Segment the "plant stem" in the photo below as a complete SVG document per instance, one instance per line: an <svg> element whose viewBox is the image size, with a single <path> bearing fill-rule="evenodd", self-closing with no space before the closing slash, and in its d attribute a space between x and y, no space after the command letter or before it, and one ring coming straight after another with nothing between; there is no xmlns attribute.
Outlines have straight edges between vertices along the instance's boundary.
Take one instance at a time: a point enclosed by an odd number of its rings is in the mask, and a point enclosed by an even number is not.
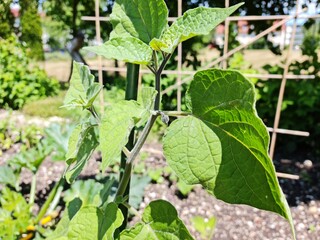
<svg viewBox="0 0 320 240"><path fill-rule="evenodd" d="M64 187L63 186L59 186L53 200L52 201L49 207L47 212L50 214L51 213L54 211L60 200L61 195Z"/></svg>
<svg viewBox="0 0 320 240"><path fill-rule="evenodd" d="M193 113L188 112L176 111L163 111L164 114L170 116L174 117L187 116L191 115Z"/></svg>
<svg viewBox="0 0 320 240"><path fill-rule="evenodd" d="M30 211L32 211L32 208L34 203L36 191L36 179L37 181L36 173L34 173L32 177L31 187L30 192L29 205L31 206Z"/></svg>
<svg viewBox="0 0 320 240"><path fill-rule="evenodd" d="M129 184L132 168L134 160L135 160L139 153L145 141L146 140L155 121L158 116L158 114L156 115L151 115L146 125L143 130L141 135L131 152L130 157L127 161L126 164L124 173L119 185L116 195L116 197L119 196L124 196L125 190L126 188Z"/></svg>
<svg viewBox="0 0 320 240"><path fill-rule="evenodd" d="M95 106L91 106L91 107L87 109L92 115L96 120L99 125L101 121L99 116L94 107Z"/></svg>
<svg viewBox="0 0 320 240"><path fill-rule="evenodd" d="M170 58L172 54L167 54L169 55L165 55L163 60L160 66L155 75L155 79L157 94L155 101L155 104L154 109L157 113L153 115L150 116L146 125L143 130L141 135L138 140L131 152L130 156L126 163L124 171L123 176L119 182L119 186L116 195L116 197L121 196L125 197L125 190L129 187L130 183L131 174L134 160L135 160L139 153L146 139L149 134L156 119L159 115L160 102L161 86L161 74L165 67L167 62ZM155 62L157 59L156 54L153 55Z"/></svg>
<svg viewBox="0 0 320 240"><path fill-rule="evenodd" d="M139 217L140 221L142 218L141 214L136 210L138 209L136 209L129 204L128 203L124 203L124 205L128 208L130 212L134 214L135 216Z"/></svg>
<svg viewBox="0 0 320 240"><path fill-rule="evenodd" d="M155 75L155 88L157 92L157 93L154 106L154 110L158 110L160 109L160 105L161 89L161 76L162 72L164 69L166 65L168 60L170 59L171 55L172 54L169 54L165 56L160 66Z"/></svg>
<svg viewBox="0 0 320 240"><path fill-rule="evenodd" d="M136 64L127 63L127 82L126 89L125 100L137 100L138 90L138 83L140 66ZM127 198L126 202L130 201L129 200L130 182L131 177L131 173L127 176L125 176L125 170L127 162L127 157L123 153L121 157L120 167L120 171L119 182L121 182L124 177L128 177L128 184L126 185L122 195ZM123 223L119 229L121 231L126 228L126 227L128 220L128 210L125 206L121 205L119 207L124 217L124 219ZM126 146L126 147L130 152L134 145L134 128L130 133L128 142Z"/></svg>
<svg viewBox="0 0 320 240"><path fill-rule="evenodd" d="M59 188L59 187L64 185L65 181L62 175L60 179L60 180L56 183L54 187L51 191L49 195L39 212L35 220L35 223L38 223L45 215L48 209L56 194Z"/></svg>

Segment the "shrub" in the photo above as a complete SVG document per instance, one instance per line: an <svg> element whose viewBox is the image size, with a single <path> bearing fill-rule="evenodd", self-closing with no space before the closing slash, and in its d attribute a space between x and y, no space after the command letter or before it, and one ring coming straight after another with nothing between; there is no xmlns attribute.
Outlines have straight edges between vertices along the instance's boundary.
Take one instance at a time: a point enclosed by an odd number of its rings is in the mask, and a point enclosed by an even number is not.
<svg viewBox="0 0 320 240"><path fill-rule="evenodd" d="M12 37L5 40L3 39L0 40L0 90L1 88L0 97L0 108L2 107L15 109L19 109L27 102L41 98L45 96L51 96L57 94L59 89L59 85L58 81L48 77L45 72L37 67L31 67L24 48L22 46L15 38Z"/></svg>

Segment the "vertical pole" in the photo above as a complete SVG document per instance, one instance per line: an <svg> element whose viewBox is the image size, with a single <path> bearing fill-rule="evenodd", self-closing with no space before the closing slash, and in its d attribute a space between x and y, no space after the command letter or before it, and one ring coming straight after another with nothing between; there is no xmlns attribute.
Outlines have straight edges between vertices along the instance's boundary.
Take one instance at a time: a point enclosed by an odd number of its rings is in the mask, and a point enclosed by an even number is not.
<svg viewBox="0 0 320 240"><path fill-rule="evenodd" d="M140 65L129 63L127 63L127 71L125 100L137 100L138 90L139 75ZM127 225L128 219L128 209L127 207L123 205L119 205L119 207L124 217L124 221L119 229L121 231L125 229ZM120 183L123 177L124 172L127 161L127 157L123 154L122 153L120 165L120 170L119 183ZM130 152L134 146L134 129L130 132L129 138L126 147ZM127 187L123 196L125 198L127 198L126 202L129 202L130 184L130 177L129 180Z"/></svg>
<svg viewBox="0 0 320 240"><path fill-rule="evenodd" d="M296 33L297 23L297 18L299 6L299 0L297 0L296 3L296 12L291 36L290 37L290 42L285 62L284 70L283 72L281 84L279 92L279 94L274 122L273 130L270 147L269 154L272 160L273 159L275 149L277 134L277 132L280 120L282 103L283 103L283 100L285 89L287 79L286 77L288 73L290 64L291 62L291 55L294 43Z"/></svg>
<svg viewBox="0 0 320 240"><path fill-rule="evenodd" d="M101 43L101 38L100 23L99 16L100 18L99 5L99 0L95 0L95 19L96 35L96 39L99 44ZM102 58L99 54L98 59L98 78L99 84L103 85L103 81L102 62ZM100 96L100 113L103 114L104 110L104 101L103 90L101 90L100 93L99 98Z"/></svg>
<svg viewBox="0 0 320 240"><path fill-rule="evenodd" d="M181 87L182 75L181 73L182 69L182 45L181 42L178 46L178 69L177 82L179 85L177 89L177 111L181 111L181 97L182 85ZM179 18L182 14L182 0L178 0L178 16Z"/></svg>
<svg viewBox="0 0 320 240"><path fill-rule="evenodd" d="M224 44L223 55L226 55L228 51L229 32L229 27L230 23L227 17L225 21L224 38ZM225 69L227 68L227 59L225 59L222 63L222 68ZM226 8L229 7L229 0L225 0L225 6Z"/></svg>

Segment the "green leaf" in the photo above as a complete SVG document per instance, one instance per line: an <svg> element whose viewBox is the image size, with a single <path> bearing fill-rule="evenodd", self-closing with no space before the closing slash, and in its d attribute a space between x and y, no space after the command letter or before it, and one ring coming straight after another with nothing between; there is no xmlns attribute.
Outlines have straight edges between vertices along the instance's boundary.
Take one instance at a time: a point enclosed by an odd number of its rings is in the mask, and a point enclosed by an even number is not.
<svg viewBox="0 0 320 240"><path fill-rule="evenodd" d="M133 174L130 183L130 191L129 202L132 207L138 210L143 199L144 193L144 191L146 187L150 182L151 180L149 176L144 176Z"/></svg>
<svg viewBox="0 0 320 240"><path fill-rule="evenodd" d="M68 90L64 100L64 107L75 107L90 108L102 88L99 84L94 82L94 76L90 72L89 68L81 63L75 62L74 60L73 65L72 77L71 77L69 90Z"/></svg>
<svg viewBox="0 0 320 240"><path fill-rule="evenodd" d="M101 236L103 240L109 240L114 239L114 233L122 224L124 219L122 213L118 208L117 204L113 203L109 203L104 211L104 217L101 226L99 236L99 240Z"/></svg>
<svg viewBox="0 0 320 240"><path fill-rule="evenodd" d="M183 196L188 196L189 193L193 190L194 186L195 185L190 185L185 183L183 180L179 179L176 184L177 189L178 189Z"/></svg>
<svg viewBox="0 0 320 240"><path fill-rule="evenodd" d="M7 184L11 186L16 188L17 187L18 179L16 175L14 173L13 169L8 166L4 165L5 166L0 166L0 183L3 184Z"/></svg>
<svg viewBox="0 0 320 240"><path fill-rule="evenodd" d="M121 240L133 240L131 239L140 240L165 240L169 239L176 240L185 239L183 240L193 239L185 226L178 216L176 209L169 202L162 200L157 200L150 203L145 209L142 218L143 223L138 223L132 228L121 232L120 237Z"/></svg>
<svg viewBox="0 0 320 240"><path fill-rule="evenodd" d="M244 3L240 3L228 8L212 8L200 7L193 9L187 11L173 23L170 27L165 30L159 39L155 38L151 40L150 45L154 50L161 51L159 50L169 53L173 53L174 50L179 43L198 35L202 35L209 34L211 30L224 20Z"/></svg>
<svg viewBox="0 0 320 240"><path fill-rule="evenodd" d="M141 120L135 125L138 127L144 126L148 119L154 108L154 104L157 93L157 92L154 88L150 87L143 87L141 90L140 94L138 96L138 101L141 106L146 110L142 116L141 115Z"/></svg>
<svg viewBox="0 0 320 240"><path fill-rule="evenodd" d="M199 183L206 186L209 185L213 188L215 183L216 177L218 173L221 162L221 145L218 137L204 122L193 116L189 116L187 117L178 119L170 125L164 139L164 152L167 159L174 171L177 172L179 177L188 184L197 184ZM180 140L177 140L177 136L179 136Z"/></svg>
<svg viewBox="0 0 320 240"><path fill-rule="evenodd" d="M114 29L111 33L111 38L118 37L131 36L139 39L148 45L152 38L159 38L163 30L167 25L168 10L164 1L162 0L116 0L111 14L110 19Z"/></svg>
<svg viewBox="0 0 320 240"><path fill-rule="evenodd" d="M80 209L82 205L82 201L78 198L74 198L73 200L68 203L67 202L67 206L64 211L61 219L57 225L56 228L53 233L52 233L45 239L49 240L64 239L69 239L67 237L69 225L71 220L76 214Z"/></svg>
<svg viewBox="0 0 320 240"><path fill-rule="evenodd" d="M189 184L199 183L219 199L232 204L246 204L258 208L278 213L289 221L292 227L292 218L288 205L277 180L272 162L267 153L269 141L269 135L266 128L257 115L255 108L255 95L254 88L251 82L238 72L212 69L198 72L190 86L188 93L189 104L193 115L184 119L178 119L169 128L164 138L164 153L168 161L179 177ZM207 138L207 144L202 142ZM192 149L186 151L187 147Z"/></svg>
<svg viewBox="0 0 320 240"><path fill-rule="evenodd" d="M75 239L90 240L94 239L101 240L110 240L115 238L113 236L116 229L120 227L123 221L123 216L117 205L114 203L110 203L103 209L93 206L87 206L81 207L81 201L79 198L75 198L74 200L69 203L66 209L62 218L58 224L56 230L47 238L48 240L61 239L65 239L70 240Z"/></svg>
<svg viewBox="0 0 320 240"><path fill-rule="evenodd" d="M99 219L101 222L103 218L103 214L102 212L99 208L91 206L85 206L87 207L82 207L77 213L71 220L69 224L68 233L67 235L69 240L73 240L71 239L77 240L81 235L81 239L86 240L98 239L99 233Z"/></svg>
<svg viewBox="0 0 320 240"><path fill-rule="evenodd" d="M90 206L88 205L95 206L99 206L101 205L100 192L103 188L102 184L97 182L92 179L88 179L90 180L82 181L80 180L73 183L70 189L66 191L63 198L66 203L70 202L71 201L75 198L79 198L82 202L82 206Z"/></svg>
<svg viewBox="0 0 320 240"><path fill-rule="evenodd" d="M89 123L85 123L77 126L72 133L69 142L69 150L66 156L67 158L67 164L69 165L67 171L65 175L66 179L69 183L73 182L78 175L79 175L99 143L94 129L94 126ZM70 166L75 162L74 166Z"/></svg>
<svg viewBox="0 0 320 240"><path fill-rule="evenodd" d="M102 45L98 46L86 47L84 49L95 53L104 57L108 59L115 59L126 62L138 64L148 65L151 60L152 56L152 49L146 44L140 40L136 38L128 36L129 37L123 37L113 38L108 41Z"/></svg>
<svg viewBox="0 0 320 240"><path fill-rule="evenodd" d="M145 109L140 106L137 102L133 101L121 101L107 109L103 118L102 119L100 127L100 143L102 155L102 162L101 166L102 172L111 164L120 160L122 150L128 142L128 138L133 127L139 121L146 111Z"/></svg>
<svg viewBox="0 0 320 240"><path fill-rule="evenodd" d="M154 106L153 108L155 97L156 99L157 91L152 87L143 87L141 90L141 94L138 96L141 96L141 98L139 102L141 102L143 107L148 110L153 110Z"/></svg>

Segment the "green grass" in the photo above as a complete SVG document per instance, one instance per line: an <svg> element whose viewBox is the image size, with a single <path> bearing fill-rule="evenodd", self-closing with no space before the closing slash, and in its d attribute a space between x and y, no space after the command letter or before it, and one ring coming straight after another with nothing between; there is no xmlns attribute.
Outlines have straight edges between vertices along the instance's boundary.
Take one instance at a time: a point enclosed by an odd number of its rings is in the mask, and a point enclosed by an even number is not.
<svg viewBox="0 0 320 240"><path fill-rule="evenodd" d="M81 114L81 112L80 111L76 109L72 110L68 110L63 108L60 108L63 104L64 97L66 93L66 91L62 91L56 96L50 97L31 102L28 103L23 107L22 112L27 115L32 116L37 116L45 118L47 118L55 116L65 118L78 119Z"/></svg>

